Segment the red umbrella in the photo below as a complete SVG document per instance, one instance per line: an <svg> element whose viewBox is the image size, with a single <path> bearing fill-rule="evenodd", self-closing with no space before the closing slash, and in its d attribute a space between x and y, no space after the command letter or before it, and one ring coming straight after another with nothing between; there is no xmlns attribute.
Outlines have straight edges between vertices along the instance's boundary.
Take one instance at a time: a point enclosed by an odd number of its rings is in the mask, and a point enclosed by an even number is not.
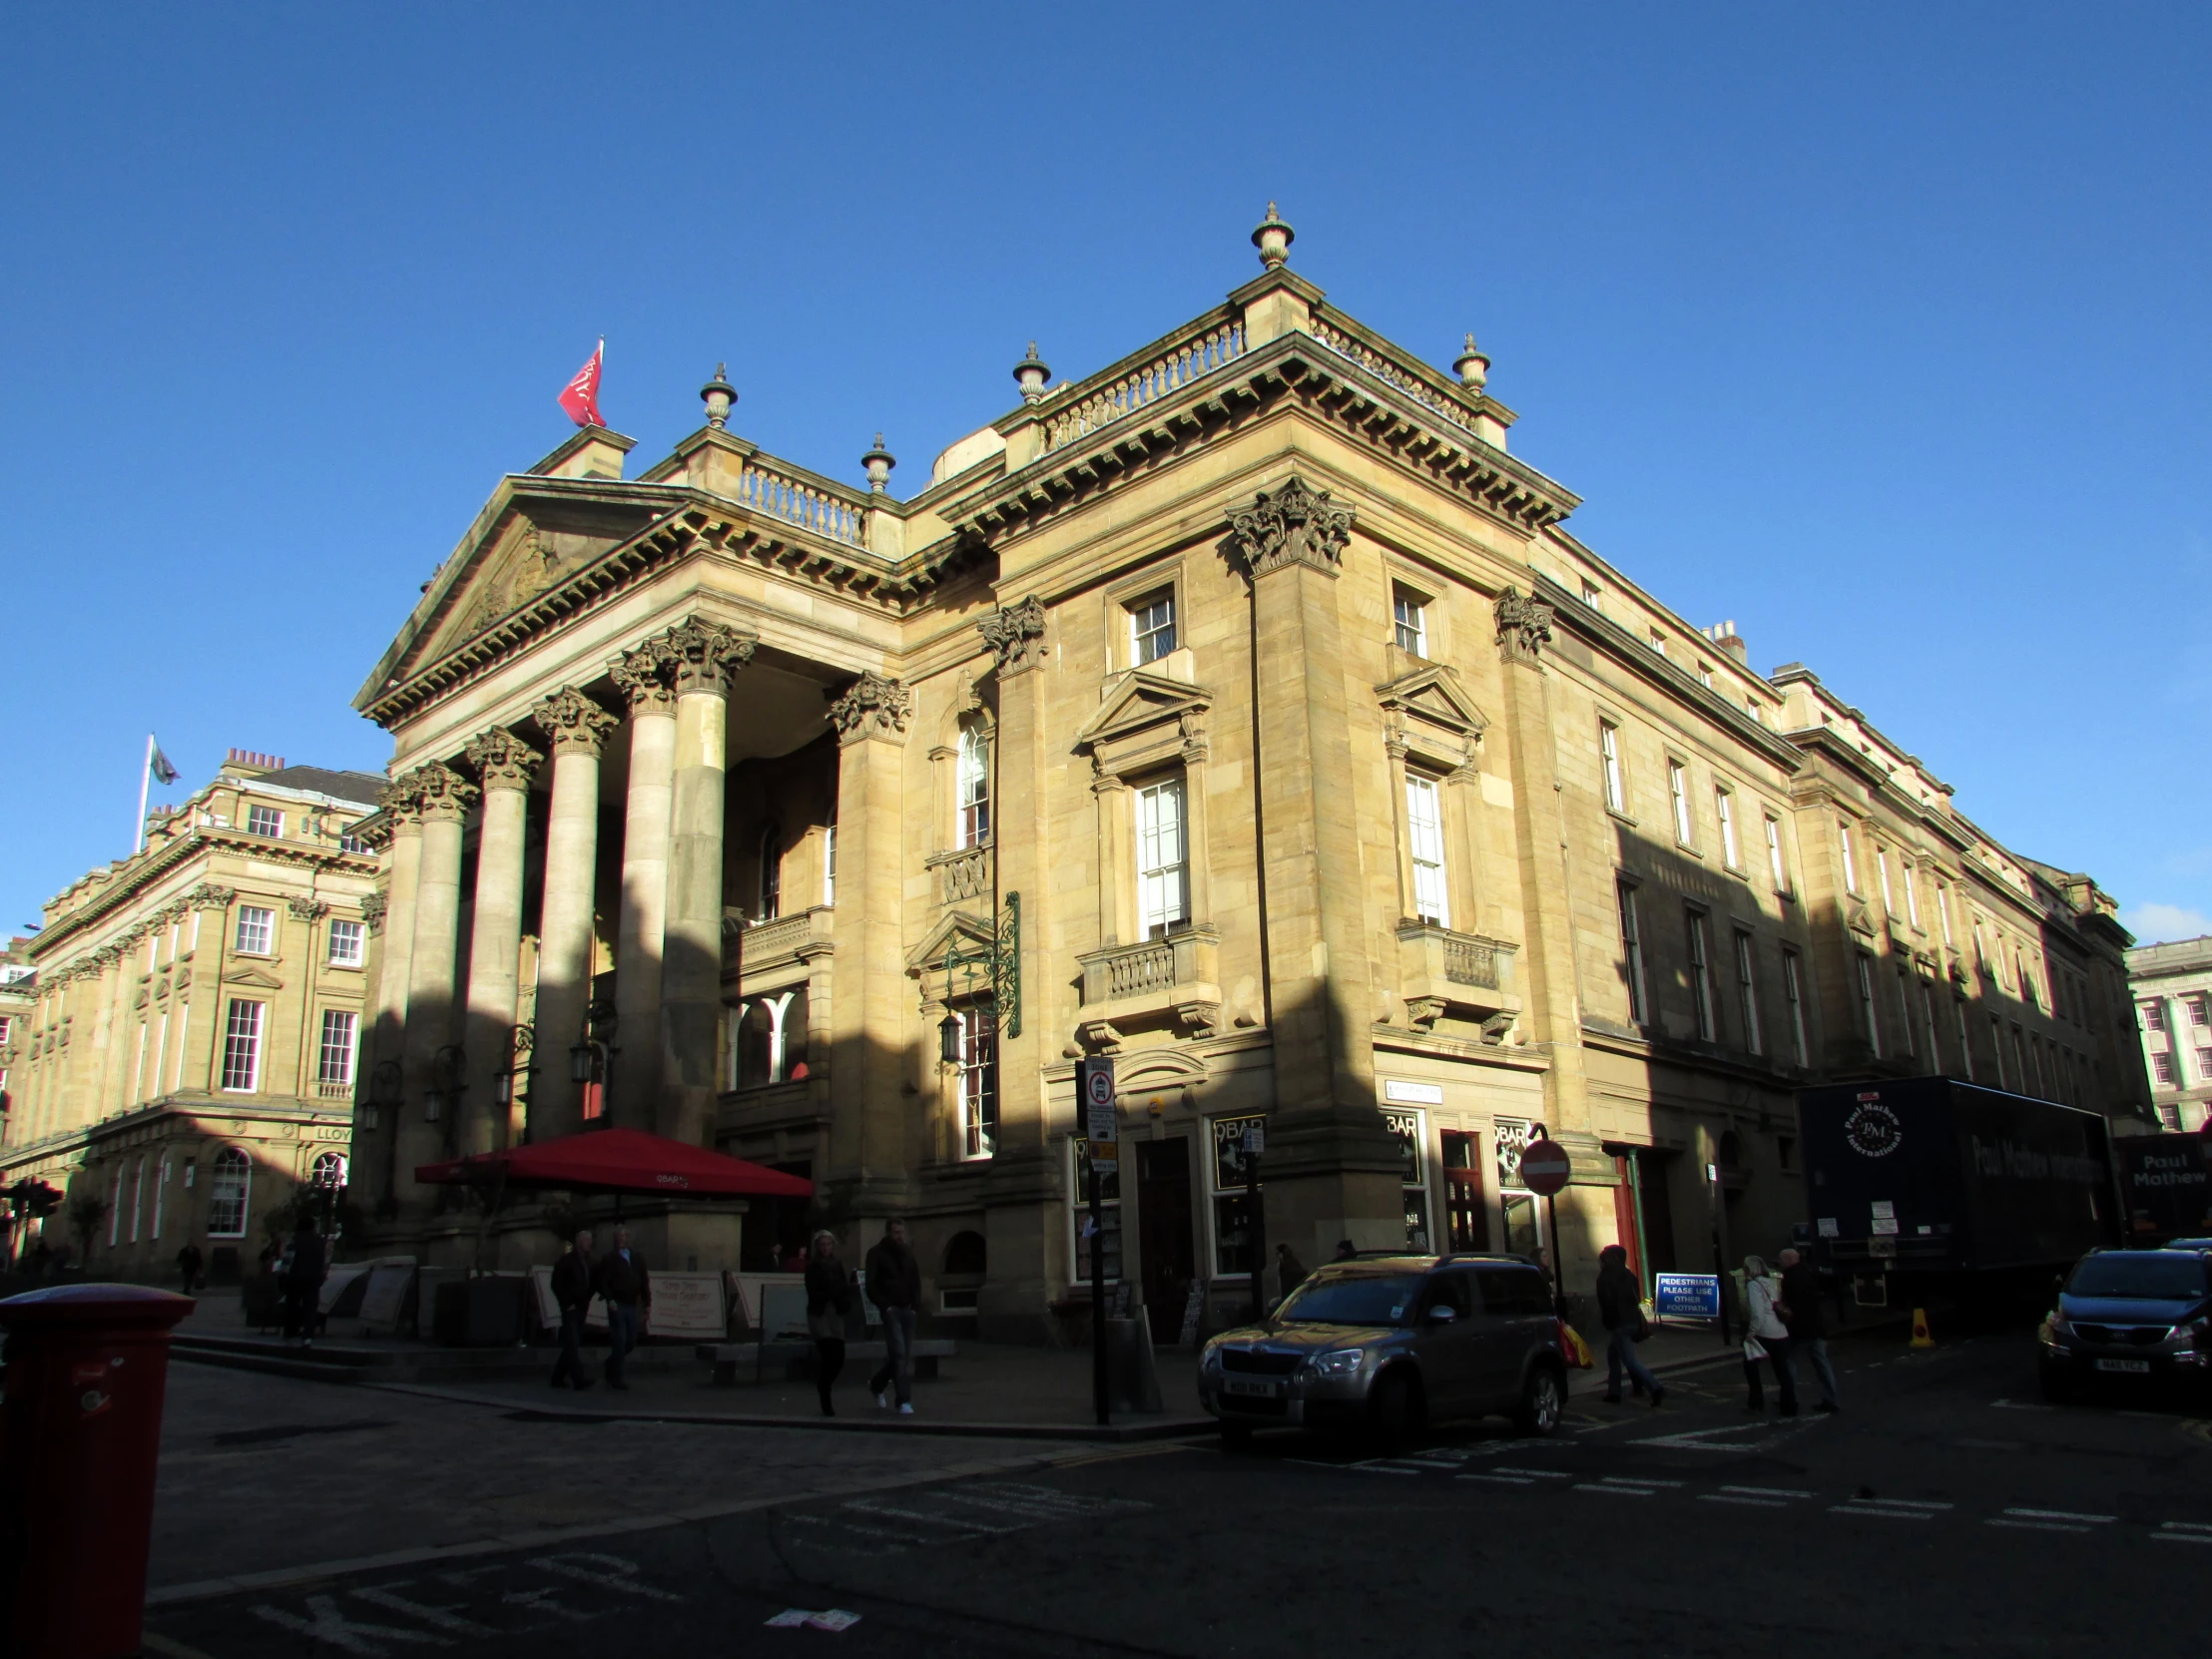
<svg viewBox="0 0 2212 1659"><path fill-rule="evenodd" d="M673 1139L634 1129L621 1127L580 1133L547 1142L416 1167L415 1180L427 1184L473 1184L623 1193L661 1193L706 1196L810 1197L815 1189L809 1180Z"/></svg>

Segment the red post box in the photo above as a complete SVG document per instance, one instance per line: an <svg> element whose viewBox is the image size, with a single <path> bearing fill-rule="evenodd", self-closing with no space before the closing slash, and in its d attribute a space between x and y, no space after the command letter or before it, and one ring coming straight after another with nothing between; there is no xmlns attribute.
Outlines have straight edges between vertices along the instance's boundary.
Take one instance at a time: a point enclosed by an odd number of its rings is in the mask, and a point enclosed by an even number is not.
<svg viewBox="0 0 2212 1659"><path fill-rule="evenodd" d="M193 1299L148 1287L82 1283L37 1291L0 1302L7 1346L0 1433L0 1626L9 1654L50 1659L126 1659L140 1653L156 1472L172 1328L196 1306Z"/></svg>

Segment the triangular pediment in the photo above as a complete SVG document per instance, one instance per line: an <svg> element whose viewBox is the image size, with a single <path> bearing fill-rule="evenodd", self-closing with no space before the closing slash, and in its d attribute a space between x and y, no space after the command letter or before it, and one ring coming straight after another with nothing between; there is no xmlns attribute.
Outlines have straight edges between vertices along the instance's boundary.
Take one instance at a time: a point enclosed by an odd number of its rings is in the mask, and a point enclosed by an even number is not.
<svg viewBox="0 0 2212 1659"><path fill-rule="evenodd" d="M1127 671L1107 687L1099 709L1076 737L1077 749L1096 748L1123 743L1163 725L1180 724L1185 716L1200 717L1211 707L1210 694L1202 688L1138 669Z"/></svg>
<svg viewBox="0 0 2212 1659"><path fill-rule="evenodd" d="M1376 688L1382 708L1420 721L1468 742L1479 739L1489 721L1460 687L1456 671L1447 665L1433 664Z"/></svg>
<svg viewBox="0 0 2212 1659"><path fill-rule="evenodd" d="M224 976L224 983L268 990L282 989L283 981L266 968L254 963L235 964Z"/></svg>
<svg viewBox="0 0 2212 1659"><path fill-rule="evenodd" d="M1854 905L1847 908L1847 925L1851 931L1864 935L1871 940L1876 932L1874 921L1869 910L1864 905Z"/></svg>
<svg viewBox="0 0 2212 1659"><path fill-rule="evenodd" d="M908 976L919 978L939 968L950 950L962 955L971 955L994 948L996 944L996 930L988 919L960 910L947 912L905 959Z"/></svg>

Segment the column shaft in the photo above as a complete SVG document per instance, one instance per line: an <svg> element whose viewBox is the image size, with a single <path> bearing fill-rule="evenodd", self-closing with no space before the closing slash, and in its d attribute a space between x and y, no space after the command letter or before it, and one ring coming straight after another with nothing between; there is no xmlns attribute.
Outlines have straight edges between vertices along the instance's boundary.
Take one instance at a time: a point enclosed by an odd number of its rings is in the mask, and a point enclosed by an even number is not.
<svg viewBox="0 0 2212 1659"><path fill-rule="evenodd" d="M857 1183L866 1220L901 1204L907 1174L917 1160L909 1135L900 1068L912 1003L900 945L901 893L901 744L905 690L892 681L874 680L877 687L896 688L900 712L896 726L863 713L840 720L836 952L832 962L830 1099L832 1104L832 1161L837 1179Z"/></svg>
<svg viewBox="0 0 2212 1659"><path fill-rule="evenodd" d="M554 754L541 912L529 1133L532 1141L557 1138L581 1128L582 1092L573 1079L569 1051L582 1035L589 1000L596 891L601 747L615 717L571 688L544 700L532 713L549 738Z"/></svg>
<svg viewBox="0 0 2212 1659"><path fill-rule="evenodd" d="M660 1034L674 766L677 743L676 701L663 663L650 651L628 653L614 664L615 681L628 695L631 707L629 762L616 950L617 1031L625 1033L621 1083L629 1100L657 1102L660 1095L662 1046Z"/></svg>
<svg viewBox="0 0 2212 1659"><path fill-rule="evenodd" d="M459 1143L464 1154L483 1152L519 1142L522 1130L514 1098L524 1091L501 1088L513 1065L524 883L528 786L541 757L503 730L493 730L470 743L467 756L478 767L484 790L479 835L464 1043L469 1059L469 1086Z"/></svg>
<svg viewBox="0 0 2212 1659"><path fill-rule="evenodd" d="M464 814L477 793L475 787L441 764L432 763L408 775L421 803L422 824L403 1053L405 1093L397 1151L396 1192L403 1201L418 1194L412 1175L414 1165L440 1157L450 1145L457 1102L468 1098L451 1087L464 1079L437 1065L439 1053L454 1042L455 991ZM434 1087L443 1093L438 1120L428 1119L427 1097Z"/></svg>

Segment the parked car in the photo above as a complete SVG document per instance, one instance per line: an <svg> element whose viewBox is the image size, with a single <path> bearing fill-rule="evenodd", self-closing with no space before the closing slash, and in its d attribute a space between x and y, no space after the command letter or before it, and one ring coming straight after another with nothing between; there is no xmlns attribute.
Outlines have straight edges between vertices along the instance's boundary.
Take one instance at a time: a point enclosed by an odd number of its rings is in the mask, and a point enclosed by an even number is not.
<svg viewBox="0 0 2212 1659"><path fill-rule="evenodd" d="M1567 1398L1567 1348L1544 1276L1523 1258L1485 1255L1403 1256L1354 1258L1319 1269L1262 1324L1217 1335L1203 1349L1199 1377L1200 1401L1220 1422L1225 1442L1241 1443L1259 1426L1275 1424L1367 1431L1388 1444L1444 1418L1510 1414L1523 1434L1555 1433Z"/></svg>
<svg viewBox="0 0 2212 1659"><path fill-rule="evenodd" d="M2055 1305L2039 1329L2039 1378L2045 1395L2062 1400L2077 1397L2093 1383L2117 1381L2181 1382L2201 1389L2212 1381L2212 1288L2207 1255L2198 1249L2096 1251L2080 1259L2060 1284Z"/></svg>

